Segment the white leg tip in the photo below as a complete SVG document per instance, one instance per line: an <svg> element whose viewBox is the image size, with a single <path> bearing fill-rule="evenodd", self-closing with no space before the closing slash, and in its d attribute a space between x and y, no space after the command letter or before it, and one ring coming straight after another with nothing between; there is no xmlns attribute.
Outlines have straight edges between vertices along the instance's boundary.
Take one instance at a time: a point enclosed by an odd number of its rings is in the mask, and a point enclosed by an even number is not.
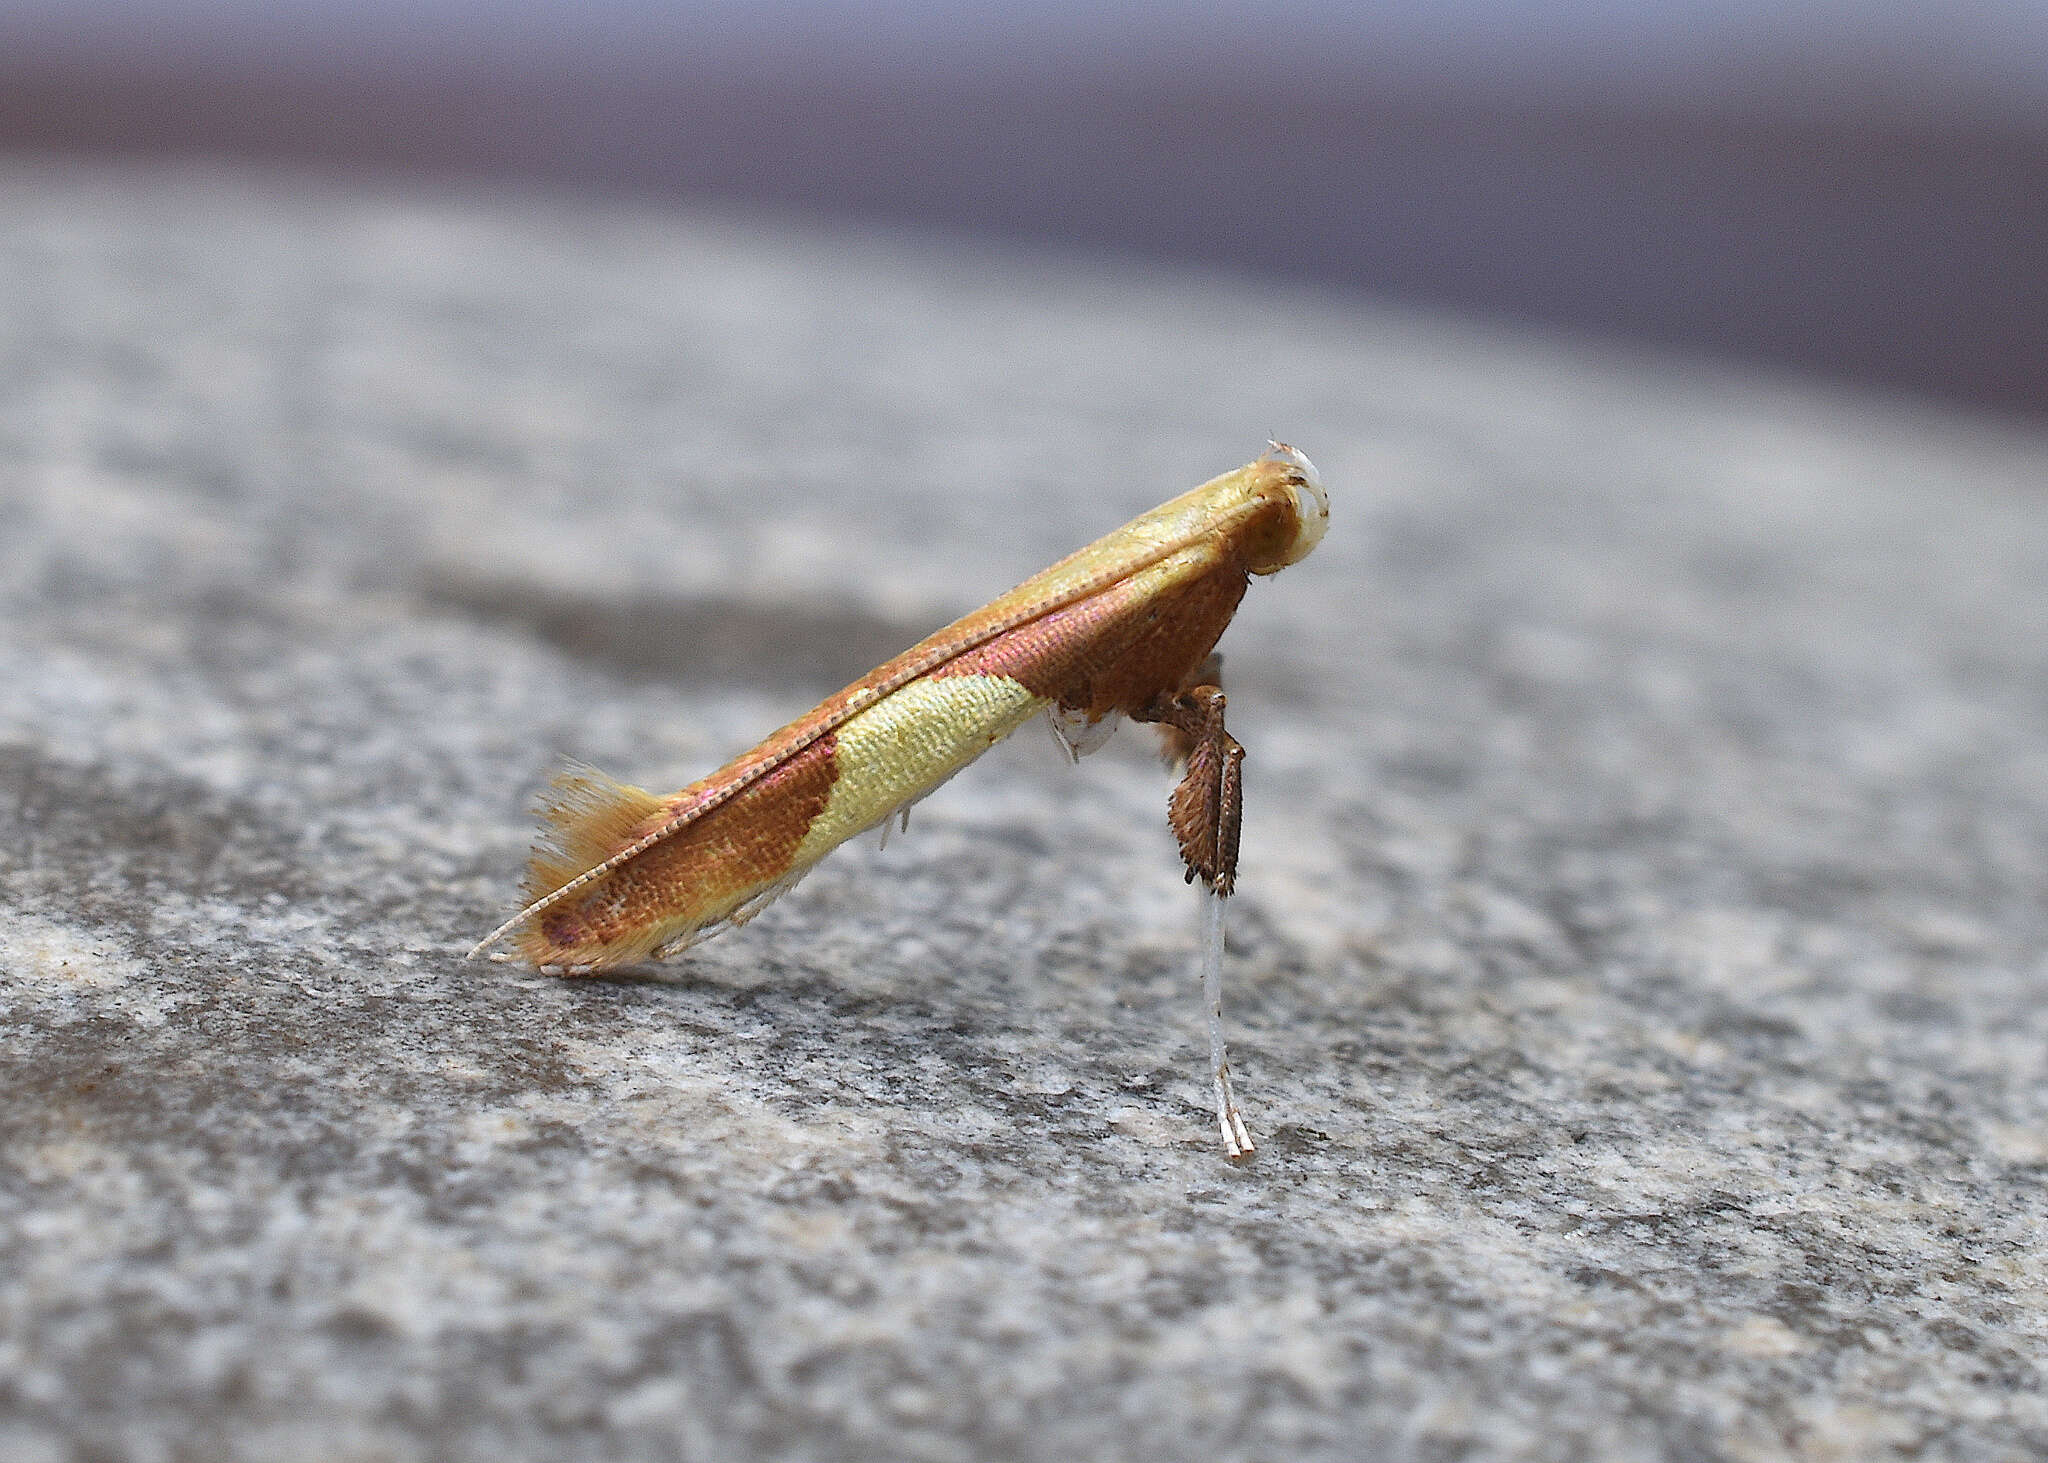
<svg viewBox="0 0 2048 1463"><path fill-rule="evenodd" d="M1221 1015L1221 990L1224 949L1223 896L1211 889L1203 890L1204 925L1201 962L1210 1051L1217 1101L1217 1119L1226 1155L1232 1159L1248 1157L1256 1148L1235 1102L1223 1038Z"/></svg>
<svg viewBox="0 0 2048 1463"><path fill-rule="evenodd" d="M1226 1069L1218 1072L1216 1080L1219 1128L1227 1157L1234 1159L1248 1157L1257 1149L1237 1106Z"/></svg>

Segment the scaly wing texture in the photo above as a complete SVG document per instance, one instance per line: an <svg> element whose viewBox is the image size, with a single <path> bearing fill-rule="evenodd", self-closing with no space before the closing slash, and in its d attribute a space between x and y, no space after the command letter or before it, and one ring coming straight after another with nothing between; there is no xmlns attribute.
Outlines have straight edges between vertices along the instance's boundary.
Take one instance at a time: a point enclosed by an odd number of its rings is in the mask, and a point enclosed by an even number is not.
<svg viewBox="0 0 2048 1463"><path fill-rule="evenodd" d="M657 795L621 782L584 763L569 762L560 769L535 803L540 829L529 863L523 891L530 902L551 895L581 874L654 831L666 818L665 800Z"/></svg>
<svg viewBox="0 0 2048 1463"><path fill-rule="evenodd" d="M538 965L577 972L601 969L681 946L766 903L833 847L921 796L1049 703L1096 718L1145 706L1159 690L1178 686L1220 635L1245 588L1240 535L1263 530L1272 508L1261 484L1278 469L1263 459L1157 508L929 638L832 697L719 771L664 799L579 768L560 779L543 804L544 829L526 880L530 903L477 948L516 932L518 953Z"/></svg>

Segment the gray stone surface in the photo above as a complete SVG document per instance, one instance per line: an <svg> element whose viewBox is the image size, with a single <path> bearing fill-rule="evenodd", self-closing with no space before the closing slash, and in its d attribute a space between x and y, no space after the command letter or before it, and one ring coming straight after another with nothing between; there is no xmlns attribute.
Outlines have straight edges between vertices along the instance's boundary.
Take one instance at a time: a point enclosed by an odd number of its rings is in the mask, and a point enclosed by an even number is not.
<svg viewBox="0 0 2048 1463"><path fill-rule="evenodd" d="M2012 427L1226 278L525 196L444 197L217 175L83 173L10 165L0 193L0 1457L59 1459L1513 1459L2020 1458L2048 1449L2048 438ZM512 900L534 786L564 752L654 786L677 786L891 651L1140 509L1252 454L1271 432L1315 454L1333 488L1333 531L1315 558L1255 590L1225 645L1252 795L1228 999L1257 1161L1228 1167L1205 1117L1190 904L1162 822L1166 778L1131 735L1074 771L1040 733L1007 743L926 805L905 841L846 849L752 927L641 977L569 983L459 958Z"/></svg>

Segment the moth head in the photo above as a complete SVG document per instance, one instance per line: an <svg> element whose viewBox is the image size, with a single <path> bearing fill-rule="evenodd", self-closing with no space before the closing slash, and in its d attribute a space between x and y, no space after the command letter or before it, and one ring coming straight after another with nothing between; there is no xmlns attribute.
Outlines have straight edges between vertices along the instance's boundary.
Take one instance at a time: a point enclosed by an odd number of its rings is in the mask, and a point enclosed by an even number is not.
<svg viewBox="0 0 2048 1463"><path fill-rule="evenodd" d="M1329 514L1328 499L1319 473L1310 459L1295 447L1272 440L1258 465L1278 473L1292 504L1294 525L1291 539L1280 545L1276 557L1269 562L1253 564L1253 572L1270 573L1299 561L1315 548L1327 530Z"/></svg>

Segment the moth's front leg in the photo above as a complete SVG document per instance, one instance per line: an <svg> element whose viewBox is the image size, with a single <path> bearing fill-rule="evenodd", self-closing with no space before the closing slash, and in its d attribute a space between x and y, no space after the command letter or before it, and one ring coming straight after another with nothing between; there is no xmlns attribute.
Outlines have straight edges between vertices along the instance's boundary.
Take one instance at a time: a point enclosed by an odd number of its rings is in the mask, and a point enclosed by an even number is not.
<svg viewBox="0 0 2048 1463"><path fill-rule="evenodd" d="M1169 754L1185 762L1183 775L1169 802L1169 821L1179 842L1190 883L1199 876L1204 886L1202 973L1218 1124L1226 1153L1231 1158L1247 1157L1255 1147L1234 1097L1221 1020L1222 961L1224 950L1224 901L1234 887L1241 827L1243 750L1224 725L1225 697L1216 679L1215 657L1198 674L1199 683L1158 697L1134 719L1160 724L1167 734Z"/></svg>
<svg viewBox="0 0 2048 1463"><path fill-rule="evenodd" d="M1198 877L1220 897L1233 891L1238 858L1242 812L1242 767L1244 749L1225 728L1226 697L1219 685L1204 683L1159 696L1136 719L1160 724L1169 731L1168 753L1184 764L1183 775L1169 802L1169 822L1179 842L1190 883Z"/></svg>

